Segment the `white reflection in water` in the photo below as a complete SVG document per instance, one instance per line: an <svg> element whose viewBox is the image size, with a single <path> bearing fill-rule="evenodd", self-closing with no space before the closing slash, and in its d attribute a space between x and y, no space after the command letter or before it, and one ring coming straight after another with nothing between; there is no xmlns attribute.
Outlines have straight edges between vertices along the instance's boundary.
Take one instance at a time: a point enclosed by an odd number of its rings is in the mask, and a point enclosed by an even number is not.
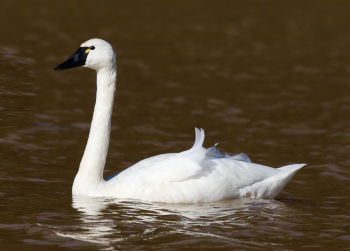
<svg viewBox="0 0 350 251"><path fill-rule="evenodd" d="M230 200L210 203L192 204L173 204L147 203L136 201L129 201L113 199L99 198L73 197L72 206L79 212L79 216L81 220L80 229L77 231L67 233L57 232L59 236L66 237L81 241L84 241L105 246L104 250L114 250L111 246L129 241L141 241L170 236L175 234L189 237L206 237L224 240L236 245L252 244L252 241L243 241L232 235L232 230L245 228L262 219L267 220L275 218L280 218L284 215L289 214L291 210L284 204L278 201L242 199L236 200ZM231 229L231 234L226 236L225 230Z"/></svg>
<svg viewBox="0 0 350 251"><path fill-rule="evenodd" d="M72 206L76 209L81 213L81 222L80 226L81 230L68 233L56 232L59 236L71 238L76 240L90 242L103 245L109 246L115 242L122 240L120 239L113 239L108 237L113 231L113 227L115 224L113 220L107 217L104 217L103 210L107 208L109 202L103 198L91 198L79 197L73 198Z"/></svg>

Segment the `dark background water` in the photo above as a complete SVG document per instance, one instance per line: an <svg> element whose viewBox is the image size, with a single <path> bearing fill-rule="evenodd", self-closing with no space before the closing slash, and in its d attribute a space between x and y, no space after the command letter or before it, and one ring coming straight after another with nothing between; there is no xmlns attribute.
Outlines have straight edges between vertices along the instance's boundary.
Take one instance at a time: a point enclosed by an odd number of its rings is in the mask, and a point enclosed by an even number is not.
<svg viewBox="0 0 350 251"><path fill-rule="evenodd" d="M349 127L350 99L350 3L346 1L192 1L18 1L2 0L0 12L0 250L45 250L80 249L85 250L210 248L267 249L288 250L318 248L348 249L350 242L350 131ZM194 126L206 129L206 147L220 141L219 150L230 153L246 152L254 162L276 167L290 163L309 163L293 179L275 201L253 200L235 200L195 205L171 205L102 200L72 201L71 187L87 138L95 97L95 74L85 68L56 73L52 68L72 54L82 42L93 37L100 37L110 42L117 51L118 75L117 93L110 148L105 175L122 170L139 160L160 153L180 151L190 147L194 138Z"/></svg>

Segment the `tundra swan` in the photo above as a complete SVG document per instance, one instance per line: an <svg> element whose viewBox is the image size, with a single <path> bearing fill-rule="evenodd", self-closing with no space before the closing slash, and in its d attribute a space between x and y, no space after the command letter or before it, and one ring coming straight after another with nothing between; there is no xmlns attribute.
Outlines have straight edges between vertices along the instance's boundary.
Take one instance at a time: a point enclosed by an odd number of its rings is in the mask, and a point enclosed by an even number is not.
<svg viewBox="0 0 350 251"><path fill-rule="evenodd" d="M181 203L211 202L231 198L260 198L271 199L276 196L304 164L295 164L277 168L273 168L257 164L251 162L247 155L242 153L234 156L225 155L221 153L214 147L204 148L203 144L205 135L202 129L195 129L195 141L191 149L182 152L163 154L145 159L137 163L108 179L103 179L103 173L108 150L111 127L111 119L116 86L117 73L115 52L110 44L104 40L95 38L82 43L80 47L74 54L61 64L54 68L60 70L79 66L91 68L97 72L97 88L96 101L87 144L77 173L75 177L72 189L72 196L112 197L124 199L134 199L152 202Z"/></svg>

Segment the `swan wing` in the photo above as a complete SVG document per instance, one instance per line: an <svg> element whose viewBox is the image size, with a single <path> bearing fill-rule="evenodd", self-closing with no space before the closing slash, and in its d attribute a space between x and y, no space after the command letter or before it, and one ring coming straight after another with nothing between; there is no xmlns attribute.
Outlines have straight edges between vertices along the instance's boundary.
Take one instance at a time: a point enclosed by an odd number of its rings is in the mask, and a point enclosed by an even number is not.
<svg viewBox="0 0 350 251"><path fill-rule="evenodd" d="M180 181L192 176L196 173L201 171L202 167L200 162L205 158L206 154L222 154L213 150L206 149L202 147L204 140L204 131L196 128L195 130L196 136L193 146L188 150L178 153L170 153L154 156L143 160L137 163L118 174L115 178L117 182L140 182L141 179L144 182L159 183Z"/></svg>

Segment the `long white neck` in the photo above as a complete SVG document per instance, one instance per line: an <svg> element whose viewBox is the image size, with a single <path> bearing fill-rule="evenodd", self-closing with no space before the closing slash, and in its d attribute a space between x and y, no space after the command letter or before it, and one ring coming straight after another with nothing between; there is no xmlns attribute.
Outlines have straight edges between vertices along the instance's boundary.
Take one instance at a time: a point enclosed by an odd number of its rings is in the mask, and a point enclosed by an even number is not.
<svg viewBox="0 0 350 251"><path fill-rule="evenodd" d="M79 194L86 195L100 184L104 182L103 175L104 168L108 151L111 126L111 121L116 85L116 81L117 73L115 65L110 65L112 66L101 69L97 71L97 86L96 101L88 141L80 165L79 170L74 181L72 190L73 194Z"/></svg>

